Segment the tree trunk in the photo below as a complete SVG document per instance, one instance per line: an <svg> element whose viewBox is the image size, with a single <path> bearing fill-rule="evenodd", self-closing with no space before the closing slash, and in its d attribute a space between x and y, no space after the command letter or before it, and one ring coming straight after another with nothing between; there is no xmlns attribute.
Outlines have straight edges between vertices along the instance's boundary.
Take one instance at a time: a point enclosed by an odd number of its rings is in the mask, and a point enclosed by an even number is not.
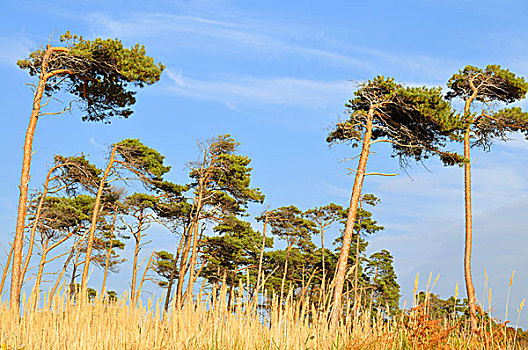
<svg viewBox="0 0 528 350"><path fill-rule="evenodd" d="M150 267L151 262L154 254L154 252L152 252L146 267L144 271L143 275L138 288L136 297L135 298L134 305L136 305L141 296L142 287L146 277L148 271Z"/></svg>
<svg viewBox="0 0 528 350"><path fill-rule="evenodd" d="M141 236L141 232L143 221L143 210L141 210L141 211L138 222L138 229L136 233L134 236L136 242L135 246L134 255L132 275L131 286L131 295L130 293L131 302L133 303L137 302L135 297L136 293L136 289L137 267L138 269L137 263L140 245Z"/></svg>
<svg viewBox="0 0 528 350"><path fill-rule="evenodd" d="M266 209L265 215L265 219L263 229L263 236L260 254L259 261L258 273L257 278L257 282L256 287L254 293L257 300L258 302L258 295L260 291L260 285L262 270L263 258L265 246L266 236L266 229L268 221L268 212Z"/></svg>
<svg viewBox="0 0 528 350"><path fill-rule="evenodd" d="M359 244L360 246L361 219L358 219L358 226L356 241L356 254L355 265L354 292L354 317L356 317L358 309L358 292L357 294L358 288L358 281L359 259L360 249ZM362 204L361 199L360 197L359 210L361 210Z"/></svg>
<svg viewBox="0 0 528 350"><path fill-rule="evenodd" d="M43 243L41 260L39 264L39 268L36 279L33 291L34 295L32 309L35 310L37 304L37 300L39 296L40 292L40 285L43 271L48 251L47 247L49 240L50 239L46 239Z"/></svg>
<svg viewBox="0 0 528 350"><path fill-rule="evenodd" d="M62 278L72 258L73 258L74 252L73 247L70 253L70 254L66 260L52 289L49 295L48 299L51 305L51 301L53 300L53 296L54 296Z"/></svg>
<svg viewBox="0 0 528 350"><path fill-rule="evenodd" d="M325 299L326 285L326 278L325 261L324 240L324 227L322 223L320 225L321 242L322 256L322 278L321 285L322 295L323 303Z"/></svg>
<svg viewBox="0 0 528 350"><path fill-rule="evenodd" d="M87 244L87 247L85 260L82 277L81 288L84 292L87 290L87 282L90 263L91 257L91 253L93 245L94 235L97 223L100 208L102 195L106 182L106 180L109 175L111 169L115 160L115 154L118 146L114 146L112 150L109 162L101 180L97 194L94 206Z"/></svg>
<svg viewBox="0 0 528 350"><path fill-rule="evenodd" d="M75 261L74 259L72 273L70 284L69 286L70 296L70 297L75 295L73 294L76 293L75 283L77 268L79 266L78 262L80 254L81 251L79 249L76 254Z"/></svg>
<svg viewBox="0 0 528 350"><path fill-rule="evenodd" d="M471 328L473 332L477 331L476 302L475 290L472 279L471 268L472 236L472 216L471 193L471 175L470 152L470 133L469 125L464 136L464 156L466 161L464 165L465 181L465 246L464 267L466 287L469 304Z"/></svg>
<svg viewBox="0 0 528 350"><path fill-rule="evenodd" d="M24 282L25 275L29 265L32 255L34 244L34 240L38 224L41 214L43 203L46 196L48 192L48 188L50 180L51 174L58 168L65 164L61 164L53 167L49 170L44 184L44 189L39 202L35 216L34 222L31 231L29 244L26 259L23 267L21 271L20 280L20 288ZM20 295L20 289L19 292Z"/></svg>
<svg viewBox="0 0 528 350"><path fill-rule="evenodd" d="M351 198L343 240L335 276L334 281L335 286L334 291L333 305L331 317L331 323L336 326L341 314L342 293L346 275L348 256L354 229L360 197L362 189L365 173L368 158L370 149L370 143L372 134L374 110L372 105L368 113L362 149L357 170Z"/></svg>
<svg viewBox="0 0 528 350"><path fill-rule="evenodd" d="M116 205L115 209L112 224L111 230L110 243L108 248L107 253L105 264L104 274L103 279L101 293L101 295L104 299L104 295L106 290L106 283L108 272L109 261L113 246L113 242L115 226L118 212L118 208Z"/></svg>
<svg viewBox="0 0 528 350"><path fill-rule="evenodd" d="M199 223L197 222L194 229L193 240L193 245L190 263L189 272L189 280L187 288L187 298L190 298L191 301L193 297L193 286L195 279L194 277L196 264L197 254L198 237L199 231Z"/></svg>
<svg viewBox="0 0 528 350"><path fill-rule="evenodd" d="M6 278L9 270L9 266L10 266L14 248L14 245L11 245L10 253L9 253L7 262L4 268L2 279L0 286L0 295L1 297L2 293Z"/></svg>
<svg viewBox="0 0 528 350"><path fill-rule="evenodd" d="M27 206L28 186L30 178L30 169L32 154L32 144L38 118L40 114L41 102L48 76L46 72L48 61L53 51L50 45L48 45L42 60L41 69L38 86L34 97L33 106L28 127L26 133L23 151L22 171L21 176L19 202L15 237L13 243L14 249L10 297L10 308L18 312L20 300L20 292L22 284L21 277L21 270L23 250L24 230Z"/></svg>
<svg viewBox="0 0 528 350"><path fill-rule="evenodd" d="M285 265L283 277L281 283L281 288L279 305L282 311L282 305L284 289L286 278L288 268L288 264L290 251L291 247L292 249L293 243L290 243L287 248L287 251Z"/></svg>
<svg viewBox="0 0 528 350"><path fill-rule="evenodd" d="M183 293L183 286L186 273L187 269L187 260L189 252L191 248L192 237L195 223L191 223L187 231L187 235L186 235L184 248L182 257L180 261L180 269L178 279L177 292L176 290L177 305L180 310L183 305L182 295Z"/></svg>
<svg viewBox="0 0 528 350"><path fill-rule="evenodd" d="M168 281L166 298L165 299L165 304L164 308L167 313L168 310L170 301L170 297L172 292L172 288L174 281L174 280L176 273L178 259L181 253L181 250L183 246L184 237L182 237L179 244L178 248L174 257L173 264L171 271L171 274Z"/></svg>

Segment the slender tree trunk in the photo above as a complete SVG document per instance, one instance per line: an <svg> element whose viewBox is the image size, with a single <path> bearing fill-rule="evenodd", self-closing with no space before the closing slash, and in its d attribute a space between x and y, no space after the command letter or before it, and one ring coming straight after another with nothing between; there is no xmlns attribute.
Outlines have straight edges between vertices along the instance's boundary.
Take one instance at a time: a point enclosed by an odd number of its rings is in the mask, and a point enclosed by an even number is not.
<svg viewBox="0 0 528 350"><path fill-rule="evenodd" d="M138 229L136 233L134 236L136 242L135 246L134 255L132 275L131 286L131 292L130 296L133 303L135 303L136 288L137 268L138 268L137 264L140 245L141 236L141 232L143 221L143 210L141 210L141 211L138 222Z"/></svg>
<svg viewBox="0 0 528 350"><path fill-rule="evenodd" d="M9 269L11 262L12 257L14 249L14 245L12 243L11 247L10 252L8 256L7 262L4 268L2 279L0 286L0 296L2 295L3 289L5 282Z"/></svg>
<svg viewBox="0 0 528 350"><path fill-rule="evenodd" d="M196 264L197 254L197 250L199 230L199 223L197 222L195 226L193 238L193 245L189 270L189 282L187 286L187 298L190 298L191 301L193 297L193 286L195 279L194 277Z"/></svg>
<svg viewBox="0 0 528 350"><path fill-rule="evenodd" d="M74 253L74 250L72 249L62 268L56 281L49 295L49 301L53 300L53 296L55 295L57 289L60 284L60 283L69 263L73 257Z"/></svg>
<svg viewBox="0 0 528 350"><path fill-rule="evenodd" d="M287 251L285 265L283 277L281 283L280 301L279 304L282 311L282 307L284 288L287 274L289 258L290 251L293 245L293 243L290 243L287 248Z"/></svg>
<svg viewBox="0 0 528 350"><path fill-rule="evenodd" d="M113 246L113 242L115 226L118 212L118 208L116 205L115 209L112 223L110 241L107 253L105 264L104 274L103 279L101 293L101 295L103 298L106 290L106 283L110 258Z"/></svg>
<svg viewBox="0 0 528 350"><path fill-rule="evenodd" d="M44 242L43 243L42 250L42 254L36 279L33 291L34 295L32 309L35 310L37 304L37 300L40 293L40 285L43 271L47 255L49 251L47 248L49 241L50 240L46 238Z"/></svg>
<svg viewBox="0 0 528 350"><path fill-rule="evenodd" d="M81 288L85 292L87 289L87 282L90 263L95 231L97 223L100 208L101 204L101 199L105 185L111 169L115 160L115 154L118 146L114 146L112 150L109 162L101 180L97 194L92 215L91 225L89 231L86 254L83 271L82 277Z"/></svg>
<svg viewBox="0 0 528 350"><path fill-rule="evenodd" d="M322 257L322 279L321 283L322 299L324 303L326 291L326 277L325 260L324 239L324 227L322 222L321 221L320 228L321 241Z"/></svg>
<svg viewBox="0 0 528 350"><path fill-rule="evenodd" d="M154 252L153 252L150 257L146 267L144 271L143 275L138 288L136 297L135 298L134 305L137 305L137 301L140 299L141 295L142 287L144 282L146 278L147 273L150 267L151 262L154 254Z"/></svg>
<svg viewBox="0 0 528 350"><path fill-rule="evenodd" d="M370 145L372 133L374 110L372 106L369 110L366 123L362 149L357 170L351 198L343 240L335 276L334 281L335 286L334 291L333 304L331 318L331 323L336 326L341 314L342 306L342 293L346 275L348 256L354 229L364 178L370 149Z"/></svg>
<svg viewBox="0 0 528 350"><path fill-rule="evenodd" d="M176 290L177 305L180 310L183 305L182 295L183 293L183 286L185 277L187 270L187 261L189 252L191 248L191 244L194 230L195 223L191 223L188 229L187 234L185 239L185 243L182 257L180 261L180 268L178 280L177 291Z"/></svg>
<svg viewBox="0 0 528 350"><path fill-rule="evenodd" d="M75 261L74 259L72 273L70 284L69 286L70 296L74 295L77 291L75 287L75 283L77 268L79 266L78 262L80 254L80 250L78 250L76 254Z"/></svg>
<svg viewBox="0 0 528 350"><path fill-rule="evenodd" d="M265 219L263 227L263 235L261 249L259 259L259 265L258 269L257 282L255 290L256 291L255 296L258 301L258 295L260 291L260 286L262 270L263 258L265 248L266 236L266 231L268 220L268 212L266 209L265 215Z"/></svg>
<svg viewBox="0 0 528 350"><path fill-rule="evenodd" d="M360 244L361 220L359 217L358 222L358 229L356 235L357 235L356 240L356 254L355 265L354 292L354 313L355 317L356 317L358 309L358 280L359 260L360 248L359 246ZM362 204L361 199L360 197L359 210L361 210Z"/></svg>
<svg viewBox="0 0 528 350"><path fill-rule="evenodd" d="M469 125L464 136L464 155L466 162L464 165L465 181L465 246L464 267L466 287L469 303L471 328L473 332L477 331L476 302L475 290L472 279L471 268L472 236L472 216L471 193L471 174L470 151L470 131Z"/></svg>
<svg viewBox="0 0 528 350"><path fill-rule="evenodd" d="M41 102L44 91L46 86L47 76L46 72L49 59L53 51L50 45L48 45L42 60L41 69L38 86L34 98L32 112L30 118L29 125L26 132L23 154L22 168L16 230L13 246L14 246L13 264L11 282L10 308L14 310L18 311L20 302L21 278L22 257L23 253L24 228L25 224L27 206L28 186L30 178L30 169L32 154L32 144L38 118L40 114Z"/></svg>
<svg viewBox="0 0 528 350"><path fill-rule="evenodd" d="M43 204L46 196L48 192L48 188L50 180L51 175L56 169L61 167L66 164L59 164L61 165L56 165L49 170L44 184L44 189L39 202L35 216L34 222L31 230L29 244L26 258L25 262L21 271L20 279L21 283L20 284L20 288L23 285L26 272L28 268L32 255L34 244L34 240L36 232L40 218ZM19 292L20 295L20 289Z"/></svg>
<svg viewBox="0 0 528 350"><path fill-rule="evenodd" d="M179 257L180 256L182 247L183 247L184 237L182 237L178 246L178 248L174 257L172 269L171 270L171 274L168 281L167 289L167 293L165 299L165 304L164 308L166 312L168 311L170 300L171 299L172 287L174 283L174 279L176 275L177 264Z"/></svg>

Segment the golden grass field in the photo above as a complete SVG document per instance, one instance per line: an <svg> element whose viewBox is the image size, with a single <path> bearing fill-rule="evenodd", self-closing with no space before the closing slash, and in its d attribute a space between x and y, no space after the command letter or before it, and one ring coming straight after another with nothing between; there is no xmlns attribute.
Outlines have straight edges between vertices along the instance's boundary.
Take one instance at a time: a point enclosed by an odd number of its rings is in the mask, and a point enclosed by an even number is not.
<svg viewBox="0 0 528 350"><path fill-rule="evenodd" d="M367 310L362 310L354 316L353 312L346 313L341 323L333 328L327 321L328 311L306 300L302 301L292 300L291 294L285 299L284 308L279 307L278 298L273 297L267 316L255 310L255 304L243 295L237 295L233 308L227 309L227 293L224 288L208 294L199 295L195 303L187 302L183 310L177 310L173 304L168 314L164 312L159 301L149 300L148 305L129 306L126 294L114 302L100 299L73 301L64 294L41 302L41 307L33 312L30 301L25 297L22 306L23 317L19 318L3 303L0 309L0 349L226 349L432 349L524 349L517 334L501 324L481 322L481 332L471 335L468 326L448 320L431 320L427 315L427 308L421 305L387 321ZM346 305L346 310L352 310L351 305Z"/></svg>

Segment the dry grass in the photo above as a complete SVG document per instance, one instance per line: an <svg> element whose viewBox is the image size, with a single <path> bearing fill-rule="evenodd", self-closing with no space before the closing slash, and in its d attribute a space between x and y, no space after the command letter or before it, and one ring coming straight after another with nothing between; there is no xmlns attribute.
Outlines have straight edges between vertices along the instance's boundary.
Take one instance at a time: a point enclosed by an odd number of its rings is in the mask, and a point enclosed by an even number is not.
<svg viewBox="0 0 528 350"><path fill-rule="evenodd" d="M234 309L227 310L226 289L198 297L199 303L187 303L183 310L175 310L174 305L168 314L163 312L159 303L130 307L126 295L114 303L97 299L92 301L80 300L76 302L64 297L56 297L52 302L47 301L43 307L35 311L30 310L31 303L24 298L23 305L24 315L21 319L8 310L7 303L0 306L0 349L258 349L474 349L513 349L511 341L505 341L503 328L483 327L479 334L471 335L465 326L445 320L432 320L427 316L426 308L418 307L390 320L385 320L379 315L363 312L355 318L349 313L336 328L330 327L327 321L328 312L319 310L312 303L294 301L290 294L283 308L278 307L278 298L272 298L271 307L266 316L255 310L255 305L243 296L237 296Z"/></svg>

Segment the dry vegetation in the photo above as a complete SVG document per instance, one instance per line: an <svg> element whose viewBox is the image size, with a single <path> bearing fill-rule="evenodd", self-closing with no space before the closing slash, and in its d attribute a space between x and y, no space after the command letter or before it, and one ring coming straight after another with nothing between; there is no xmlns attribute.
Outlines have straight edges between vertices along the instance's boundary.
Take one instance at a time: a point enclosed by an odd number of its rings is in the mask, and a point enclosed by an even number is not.
<svg viewBox="0 0 528 350"><path fill-rule="evenodd" d="M277 298L271 297L270 309L257 311L254 302L247 299L247 295L237 295L235 307L227 308L227 290L223 289L198 296L199 303L187 303L182 310L176 310L174 303L168 314L164 312L159 301L155 303L150 299L147 305L130 306L126 295L116 301L96 299L89 301L79 299L75 301L65 295L43 302L41 309L31 310L31 300L23 299L24 316L20 318L10 311L6 303L1 305L0 332L1 342L0 349L524 349L526 345L522 336L512 329L481 316L480 331L472 336L468 324L461 324L460 320L433 320L428 316L427 305L420 305L388 320L367 310L354 315L351 311L334 330L328 323L329 308L323 308L307 301L303 302L292 300L291 295L286 299L284 308L279 307ZM351 305L347 305L346 310L352 310Z"/></svg>

